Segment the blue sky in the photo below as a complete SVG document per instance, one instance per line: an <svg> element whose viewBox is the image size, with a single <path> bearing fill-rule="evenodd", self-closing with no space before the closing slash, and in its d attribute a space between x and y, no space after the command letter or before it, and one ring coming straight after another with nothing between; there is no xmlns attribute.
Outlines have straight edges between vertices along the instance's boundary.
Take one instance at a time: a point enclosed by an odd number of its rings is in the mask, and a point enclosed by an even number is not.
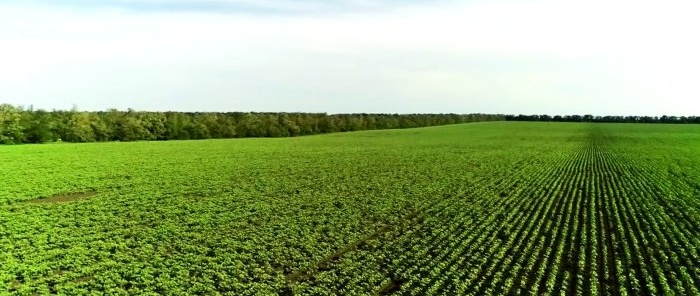
<svg viewBox="0 0 700 296"><path fill-rule="evenodd" d="M700 44L693 38L700 23L695 16L700 6L690 1L523 0L413 1L336 0L332 1L299 0L141 1L36 1L0 1L0 102L46 109L69 109L74 105L83 110L124 109L194 111L258 111L434 113L487 113L534 114L699 115L697 70L700 66Z"/></svg>

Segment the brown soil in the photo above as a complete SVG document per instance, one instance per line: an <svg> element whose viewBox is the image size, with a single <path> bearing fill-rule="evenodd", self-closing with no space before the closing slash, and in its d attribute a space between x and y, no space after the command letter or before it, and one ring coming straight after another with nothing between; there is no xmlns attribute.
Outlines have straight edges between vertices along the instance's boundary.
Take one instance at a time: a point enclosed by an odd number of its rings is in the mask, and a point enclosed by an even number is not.
<svg viewBox="0 0 700 296"><path fill-rule="evenodd" d="M49 197L40 198L29 201L31 203L43 204L48 203L65 203L88 198L93 196L98 193L95 191L87 191L89 192L68 193L70 194L57 195Z"/></svg>
<svg viewBox="0 0 700 296"><path fill-rule="evenodd" d="M91 275L86 275L88 276L83 276L72 280L72 282L77 283L87 282L91 281L95 279L95 276Z"/></svg>

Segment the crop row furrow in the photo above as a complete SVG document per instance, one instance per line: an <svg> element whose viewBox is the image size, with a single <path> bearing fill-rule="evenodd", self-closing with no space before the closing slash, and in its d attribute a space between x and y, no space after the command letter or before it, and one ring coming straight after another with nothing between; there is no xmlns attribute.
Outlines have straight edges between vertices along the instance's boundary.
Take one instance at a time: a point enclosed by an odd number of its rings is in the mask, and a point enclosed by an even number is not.
<svg viewBox="0 0 700 296"><path fill-rule="evenodd" d="M677 282L675 273L680 274L685 278L694 279L689 282L684 281L677 285L672 285L679 288L683 287L687 291L697 290L698 282L697 275L693 274L693 266L697 266L697 262L691 262L694 258L687 253L695 251L695 247L688 245L684 246L684 241L687 241L685 234L678 231L676 225L676 221L669 219L665 219L662 221L657 221L657 217L664 217L662 209L657 207L656 209L650 208L647 205L657 205L658 198L648 198L655 195L649 188L644 186L645 182L630 182L632 186L626 196L638 198L626 199L630 203L629 207L636 210L634 212L642 216L639 220L641 224L636 227L635 231L643 236L644 246L653 245L656 252L649 250L646 259L647 263L655 269L657 274L654 278L658 280L657 286L668 286L663 282L664 277L668 277L672 281ZM671 266L676 267L673 273L668 274L662 271L660 266L664 264L657 261L664 258L673 264L667 265L667 271ZM636 180L646 180L651 181L647 175L640 173L634 173ZM629 164L627 169L633 172L638 172ZM664 225L663 231L659 225ZM683 246L678 248L672 246Z"/></svg>
<svg viewBox="0 0 700 296"><path fill-rule="evenodd" d="M570 176L576 174L576 168L580 165L584 151L580 149L573 154L573 160L569 166L563 167L562 175L566 176L565 181L561 187L552 192L554 198L558 198L560 202L549 217L551 227L546 234L544 244L540 247L535 262L543 271L530 275L525 291L541 293L546 293L562 287L554 287L554 278L549 275L556 274L558 267L555 263L563 250L559 243L566 235L566 219L573 201L573 185L577 181Z"/></svg>
<svg viewBox="0 0 700 296"><path fill-rule="evenodd" d="M597 240L599 248L599 254L597 262L598 279L602 295L620 295L622 289L617 276L619 272L617 262L619 260L616 248L614 247L616 240L615 227L608 211L607 197L606 188L602 185L607 176L602 172L600 166L594 167L593 179L591 182L595 184L595 201L596 225L598 230Z"/></svg>
<svg viewBox="0 0 700 296"><path fill-rule="evenodd" d="M476 228L470 229L462 229L458 231L466 233L473 233L480 234L477 236L472 236L468 241L462 241L463 245L473 247L482 246L477 249L462 255L471 257L473 260L477 260L487 254L488 250L483 248L485 241L493 237L493 230L489 230L487 229L492 228L493 218L492 216L487 216L480 219L473 224ZM507 201L508 203L501 205L497 204L493 206L497 207L504 207L512 208L514 203L521 203L525 202L523 199L510 197L494 198L489 199L503 202ZM428 244L432 246L433 249L439 249L439 245L433 243L439 240L438 236L443 235L441 230L431 232L435 235L426 240ZM467 282L469 282L480 278L478 273L469 272L472 276L463 279L462 285ZM412 290L419 291L422 287L422 285L418 285ZM465 267L464 268L472 271L481 269ZM508 183L503 185L502 187L507 188ZM527 176L532 175L527 173L522 176ZM515 216L509 216L510 220ZM425 271L430 268L424 267ZM411 287L411 285L406 285L406 287ZM518 177L514 180L520 180ZM462 289L469 291L469 289Z"/></svg>
<svg viewBox="0 0 700 296"><path fill-rule="evenodd" d="M525 276L526 270L530 268L526 261L531 255L527 253L537 243L537 239L541 236L544 229L540 224L544 216L548 213L552 213L553 204L560 200L553 196L554 191L565 179L566 174L562 174L558 169L548 174L542 174L542 178L538 179L536 183L531 184L529 188L534 188L534 192L524 192L518 197L524 199L532 199L538 201L536 204L529 208L519 209L522 211L527 211L531 212L527 219L520 219L516 220L515 225L519 225L521 230L516 237L513 237L505 246L509 246L504 257L497 263L485 269L496 270L504 270L505 272L499 281L495 281L491 278L486 278L483 282L490 282L493 289L498 293L503 293L501 289L511 291L508 293L515 293L516 290L521 290L526 280ZM571 157L563 162L558 164L563 167L568 167L567 163L572 162ZM547 223L552 221L548 218Z"/></svg>
<svg viewBox="0 0 700 296"><path fill-rule="evenodd" d="M490 208L497 209L501 206L497 203L502 201L497 199L493 200L487 200L487 204L483 199L463 200L465 196L470 196L472 195L479 196L483 193L477 191L470 193L461 189L461 191L452 191L449 197L443 197L430 205L421 209L421 216L425 216L426 220L435 219L439 221L449 220L446 215L450 213L450 209L446 207L447 203L459 200L473 209L466 213L472 216L476 213L486 211ZM471 183L469 188L482 190L489 187L487 183L492 182L497 179L490 175L485 175ZM400 237L405 233L419 233L426 223L422 223L417 225L412 225L416 228L407 227L408 231L401 231L393 238L386 239L386 236L381 237L387 241L382 244L396 240L396 237ZM372 255L371 252L354 252L362 254L352 254L353 258L361 259ZM330 270L334 268L334 262L338 260L334 260L325 266L323 270ZM524 174L523 172L513 171L512 173ZM498 174L502 177L507 177L502 174ZM503 186L507 186L507 183L503 183ZM395 231L391 229L387 231Z"/></svg>
<svg viewBox="0 0 700 296"><path fill-rule="evenodd" d="M562 287L562 290L573 293L575 292L578 273L578 261L580 254L580 248L585 247L574 242L575 238L581 236L583 203L585 198L584 194L586 179L586 172L591 164L590 149L584 149L584 152L581 163L576 168L573 178L575 182L572 187L572 209L569 210L567 219L565 223L568 235L566 235L560 245L565 254L559 258L558 263L559 268L554 283L555 287ZM568 278L568 282L564 280Z"/></svg>
<svg viewBox="0 0 700 296"><path fill-rule="evenodd" d="M685 219L678 219L678 215L671 216L667 212L670 208L663 206L665 197L648 186L648 182L653 182L652 178L646 174L639 172L634 175L634 178L639 178L637 182L632 181L646 193L645 200L650 200L650 205L658 218L663 220L663 224L665 229L662 233L667 236L668 240L673 242L673 246L677 246L670 250L679 254L683 259L687 265L700 266L700 258L698 255L698 244L692 242L697 241L700 228L693 231L688 231L687 227L694 227L687 225Z"/></svg>
<svg viewBox="0 0 700 296"><path fill-rule="evenodd" d="M625 171L618 167L614 158L608 153L603 152L601 156L601 162L610 173L606 181L607 187L618 189L611 194L610 199L616 214L620 236L625 239L621 242L621 246L627 255L627 262L630 273L627 278L629 282L630 292L634 295L641 293L644 295L651 295L656 292L655 287L649 282L650 278L649 271L644 263L650 261L649 257L640 246L641 239L638 231L637 218L630 210L626 201L629 195L625 192L626 186L618 176L618 172Z"/></svg>
<svg viewBox="0 0 700 296"><path fill-rule="evenodd" d="M575 165L564 165L563 168L559 172L559 179L549 187L549 191L546 193L551 197L549 198L557 201L549 208L547 216L539 223L545 223L538 228L538 232L535 236L538 243L532 246L525 252L528 252L525 257L529 257L532 264L538 264L539 266L537 275L543 275L546 265L541 263L547 253L542 250L553 243L552 234L553 228L557 227L559 220L558 218L562 216L562 207L566 202L564 195L558 194L565 190L571 180L568 178L571 168ZM527 285L533 285L535 277L533 277L534 273L531 273ZM539 254L528 253L535 250L540 250ZM571 161L575 161L574 157Z"/></svg>
<svg viewBox="0 0 700 296"><path fill-rule="evenodd" d="M492 247L485 257L489 258L487 261L471 269L480 271L478 277L468 286L468 290L476 291L477 294L487 291L499 293L501 289L514 284L514 278L507 283L497 284L501 280L505 279L504 274L509 269L502 267L511 263L513 256L513 251L518 250L512 245L516 242L520 242L527 241L526 236L523 236L524 230L528 223L521 219L516 215L510 215L508 220L497 221L502 225L500 231L507 231L512 233L515 228L519 226L520 230L505 243L497 236L490 235L481 243ZM535 192L529 191L513 197L521 201L517 207L520 211L527 211L532 212L525 221L532 221L533 213L538 212L534 209L541 206L543 201L551 202L551 199L547 199L545 195L535 195ZM546 173L537 173L537 179L530 181L526 181L527 188L545 188L546 182L559 174L553 170ZM557 165L562 160L554 160ZM499 281L492 280L497 276ZM484 286L485 282L490 285ZM479 286L482 290L476 289ZM512 210L512 207L507 209Z"/></svg>
<svg viewBox="0 0 700 296"><path fill-rule="evenodd" d="M547 202L543 204L539 203L534 219L524 223L528 225L527 234L517 239L513 249L515 253L513 256L514 267L509 268L505 278L513 278L514 283L509 287L508 294L522 294L527 280L526 275L535 271L530 269L534 267L535 263L532 252L544 236L545 231L550 227L553 222L551 218L547 219L547 215L551 216L556 205L562 199L552 198L553 191L560 187L565 178L565 174L558 173L554 175L553 181L549 184L538 184L542 190L543 195L541 199ZM546 225L541 225L543 220ZM526 198L524 195L520 197ZM570 158L567 162L571 161Z"/></svg>

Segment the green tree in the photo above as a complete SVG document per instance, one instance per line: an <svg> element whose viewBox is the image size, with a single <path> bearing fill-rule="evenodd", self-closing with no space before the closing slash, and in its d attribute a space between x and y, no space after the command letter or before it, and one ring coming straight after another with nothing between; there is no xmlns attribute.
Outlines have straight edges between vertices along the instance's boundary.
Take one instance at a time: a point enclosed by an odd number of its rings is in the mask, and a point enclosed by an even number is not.
<svg viewBox="0 0 700 296"><path fill-rule="evenodd" d="M51 113L41 110L30 112L24 112L22 125L25 127L24 133L25 141L31 143L42 143L52 141L54 140L54 136L51 130L52 118Z"/></svg>
<svg viewBox="0 0 700 296"><path fill-rule="evenodd" d="M146 130L147 130L147 138L144 140L162 140L166 139L166 118L163 113L155 112L140 112L138 117Z"/></svg>
<svg viewBox="0 0 700 296"><path fill-rule="evenodd" d="M22 109L8 104L0 104L0 143L4 144L8 144L21 143L24 138L23 132L23 128L21 124L22 120Z"/></svg>
<svg viewBox="0 0 700 296"><path fill-rule="evenodd" d="M91 124L96 141L108 141L111 139L113 131L110 128L105 121L104 114L100 113L94 113L90 115L93 116L93 121L92 119Z"/></svg>
<svg viewBox="0 0 700 296"><path fill-rule="evenodd" d="M148 131L143 124L143 123L133 112L129 112L122 116L118 122L116 134L118 140L123 141L132 141L145 140L151 138Z"/></svg>
<svg viewBox="0 0 700 296"><path fill-rule="evenodd" d="M94 142L96 139L95 132L93 128L93 118L90 113L86 112L79 112L75 108L70 111L68 121L66 127L67 128L65 138L64 140L72 142Z"/></svg>

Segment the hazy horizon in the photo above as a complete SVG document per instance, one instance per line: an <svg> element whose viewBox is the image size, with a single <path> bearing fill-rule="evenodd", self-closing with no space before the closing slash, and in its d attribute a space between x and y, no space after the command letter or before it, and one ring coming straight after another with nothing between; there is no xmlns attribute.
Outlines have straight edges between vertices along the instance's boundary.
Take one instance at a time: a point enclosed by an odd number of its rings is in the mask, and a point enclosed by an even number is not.
<svg viewBox="0 0 700 296"><path fill-rule="evenodd" d="M443 1L333 0L263 0L195 0L22 1L0 1L0 102L43 109L102 111L112 108L146 111L229 112L394 113L474 113L503 114L683 116L700 115L695 73L700 66L700 43L691 37L700 22L694 15L700 5L689 1L607 1L501 0Z"/></svg>

